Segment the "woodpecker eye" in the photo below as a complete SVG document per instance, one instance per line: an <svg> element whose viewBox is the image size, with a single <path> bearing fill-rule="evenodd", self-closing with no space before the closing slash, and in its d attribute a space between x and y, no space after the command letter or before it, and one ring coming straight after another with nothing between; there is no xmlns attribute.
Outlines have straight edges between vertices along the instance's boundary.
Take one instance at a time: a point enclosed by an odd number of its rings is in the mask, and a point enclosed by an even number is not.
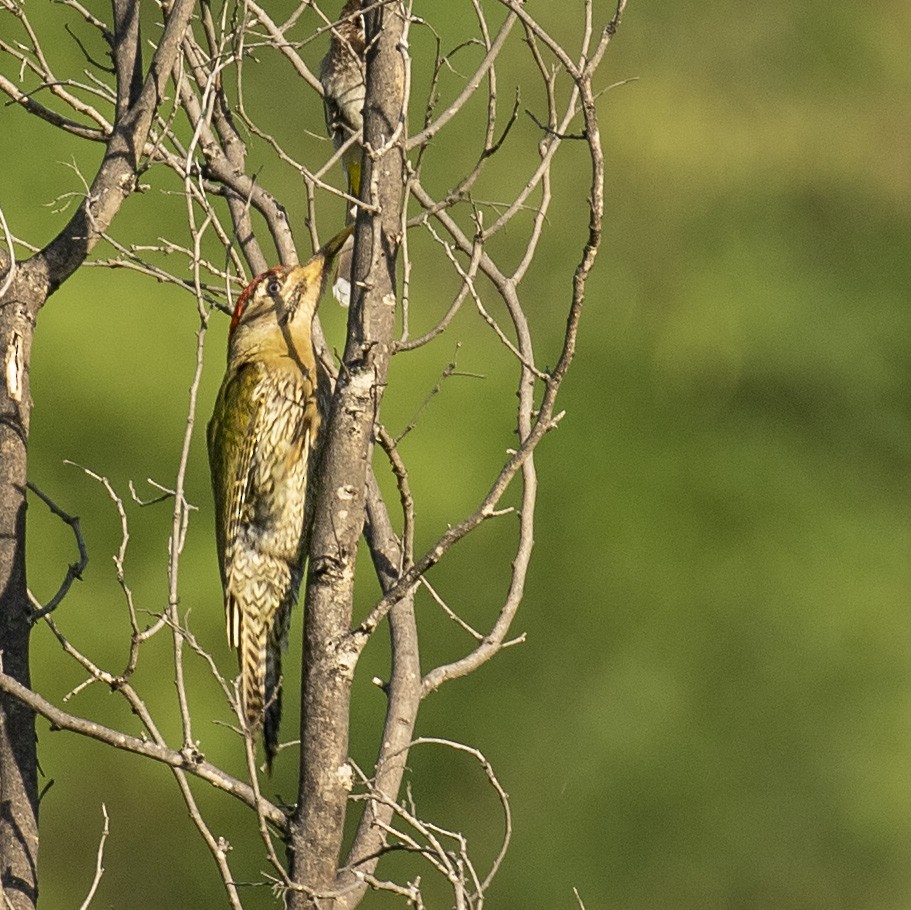
<svg viewBox="0 0 911 910"><path fill-rule="evenodd" d="M277 278L272 277L269 281L266 288L267 292L270 297L276 297L280 294L281 286Z"/></svg>

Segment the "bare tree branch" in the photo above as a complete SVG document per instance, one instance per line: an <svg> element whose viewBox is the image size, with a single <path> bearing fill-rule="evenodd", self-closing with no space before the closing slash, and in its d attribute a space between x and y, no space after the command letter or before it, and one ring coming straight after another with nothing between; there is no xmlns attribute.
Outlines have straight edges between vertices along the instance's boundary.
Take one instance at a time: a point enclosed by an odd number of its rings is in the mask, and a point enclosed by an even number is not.
<svg viewBox="0 0 911 910"><path fill-rule="evenodd" d="M516 20L517 13L514 9L504 21L495 39L475 73L467 80L464 88L460 94L438 118L408 140L408 149L422 146L428 142L462 109L467 101L474 93L500 53Z"/></svg>
<svg viewBox="0 0 911 910"><path fill-rule="evenodd" d="M66 513L32 483L28 482L26 486L46 504L53 514L57 516L72 529L79 553L79 561L68 566L65 576L56 593L47 604L43 606L39 603L33 603L35 610L32 616L32 623L52 612L59 604L69 591L73 581L82 579L82 574L88 563L88 553L81 531L79 518Z"/></svg>
<svg viewBox="0 0 911 910"><path fill-rule="evenodd" d="M77 733L118 749L143 756L193 775L261 812L276 829L283 830L287 823L287 817L278 807L261 797L257 800L250 786L232 777L208 762L198 753L174 750L160 744L132 736L61 710L36 693L28 689L4 672L0 672L0 691L9 694L49 721L53 730L66 730Z"/></svg>
<svg viewBox="0 0 911 910"><path fill-rule="evenodd" d="M162 35L141 91L135 101L116 123L108 142L106 153L86 198L63 231L40 253L26 263L32 285L39 284L45 288L45 296L49 295L73 273L109 226L125 198L134 188L137 168L154 115L177 56L182 38L194 6L193 0L174 0ZM118 88L118 98L128 97L133 89L134 70L118 72L118 85L129 78L131 90ZM127 9L130 5L127 0L116 0L114 9ZM140 55L137 47L131 54ZM138 27L134 40L139 40Z"/></svg>
<svg viewBox="0 0 911 910"><path fill-rule="evenodd" d="M25 110L73 137L107 143L103 159L67 226L47 247L16 264L15 249L36 249L12 236L0 211L5 247L0 253L0 339L5 348L0 446L20 456L0 488L0 581L5 581L0 628L8 675L0 675L0 770L17 766L7 744L26 742L34 711L64 728L169 765L194 826L217 864L229 907L242 908L224 837L216 836L189 782L191 774L250 806L273 886L292 910L352 910L372 888L424 907L420 876L403 883L384 878L380 866L389 851L407 851L448 882L457 910L479 910L509 841L511 822L506 794L478 750L439 740L478 759L503 803L507 831L490 872L482 874L464 835L421 818L402 788L410 748L432 741L412 738L422 698L447 681L467 675L524 636L509 635L523 597L534 540L537 483L533 452L560 419L556 395L573 358L587 283L601 240L605 174L592 79L622 16L625 0L600 28L593 2L585 0L572 46L559 42L522 0L500 0L499 26L490 29L497 8L472 0L463 4L475 34L446 53L432 22L415 19L406 0L349 2L336 21L310 0L300 0L281 22L258 3L224 4L169 0L144 78L138 5L115 0L110 27L76 0L62 0L111 51L112 72L73 34L89 68L80 75L57 74L19 0L0 0L0 12L21 29L22 41L0 39L0 58L20 74L0 75L0 92ZM206 734L185 662L200 658L216 691L237 715L237 690L189 626L180 563L194 508L186 499L207 328L212 309L231 312L239 289L273 262L262 241L269 238L281 263L299 261L291 226L304 222L314 245L337 197L357 206L352 301L343 356L335 362L318 323L312 329L324 373L320 379L322 425L305 607L300 763L297 806L287 814L262 797L253 743L240 716L236 732L246 755L248 784L209 764L201 751ZM98 682L119 694L143 726L138 738L62 711L30 688L27 660L28 629L15 610L27 603L22 549L31 336L36 312L102 239L110 245L94 267L123 268L192 292L198 317L186 418L174 473L143 506L170 500L166 609L156 604L146 629L124 571L129 532L126 505L107 478L90 470L118 511L122 539L113 563L124 600L129 647L121 673L106 670L46 615L47 626L85 675L68 697ZM406 355L464 324L485 326L515 365L515 442L470 511L415 556L419 512L401 438L424 423L423 404L397 439L383 426L380 411L392 355ZM555 367L541 368L526 310L525 277L546 247L558 152L571 137L586 144L592 161L586 235L567 295L564 333ZM365 126L337 149L290 145L270 116L253 103L255 72L282 72L282 111L293 110L300 124L321 104L322 86L305 61L304 46L336 36L363 15L367 29ZM424 577L462 539L492 517L517 522L507 592L486 618L465 623L457 596ZM391 658L383 732L372 770L362 773L348 757L350 689L361 652L388 616ZM183 204L188 240L156 227L132 244L111 235L110 223L146 166L166 185L165 204ZM160 634L170 635L182 748L169 748L133 677L145 644ZM414 594L422 584L431 595L432 619L465 635L464 651L422 673ZM539 137L518 136L519 88L510 109L497 110L504 52L511 48L532 75ZM382 594L359 624L352 620L358 541L364 534ZM0 827L3 862L18 873L37 861L35 812L14 838ZM426 24L437 41L424 84L411 84L410 23ZM476 138L477 157L467 173L450 173L445 150L460 126ZM487 161L508 147L515 167L486 200ZM387 459L400 503L390 515L374 471L374 453ZM425 275L446 271L452 289L436 311L425 306ZM358 199L335 174L354 149L364 149ZM4 890L1 900L34 910L34 874L25 872L22 887ZM361 811L347 856L339 859L348 801ZM470 53L476 56L467 79L453 68ZM99 885L104 834L100 847L88 906ZM454 361L429 391L425 406L455 369ZM274 836L288 838L289 862L281 860ZM33 750L25 756L26 777L34 775ZM164 103L164 90L172 77L177 91ZM421 127L409 135L409 107ZM301 189L277 191L286 177ZM519 505L504 507L508 489ZM26 804L36 792L27 779Z"/></svg>
<svg viewBox="0 0 911 910"><path fill-rule="evenodd" d="M391 821L397 796L406 767L408 745L412 737L421 698L419 642L414 609L414 592L410 591L390 610L392 664L390 680L385 687L388 703L381 748L377 760L372 793L378 795L367 802L346 860L336 879L336 888L345 894L338 902L339 908L354 908L369 885L368 879L377 868L386 839L386 827ZM371 546L375 570L386 590L399 576L404 556L393 531L386 510L377 506L380 501L375 477L368 478L366 537ZM381 560L380 554L391 553L399 554L399 562L395 566Z"/></svg>
<svg viewBox="0 0 911 910"><path fill-rule="evenodd" d="M104 872L103 860L105 844L109 835L109 818L106 806L102 803L102 812L104 820L103 828L99 843L97 854L95 874L86 898L80 906L80 910L87 910L94 898Z"/></svg>
<svg viewBox="0 0 911 910"><path fill-rule="evenodd" d="M305 610L300 782L297 812L292 820L291 877L309 892L327 890L334 886L348 789L348 709L356 655L349 642L357 546L363 525L367 471L373 431L391 353L395 306L394 273L399 237L403 179L402 133L408 12L402 3L394 3L366 15L367 53L367 91L364 112L364 166L362 192L376 211L359 208L354 241L354 290L349 316L348 340L327 423L311 539ZM309 904L303 892L289 894L289 907L298 910Z"/></svg>

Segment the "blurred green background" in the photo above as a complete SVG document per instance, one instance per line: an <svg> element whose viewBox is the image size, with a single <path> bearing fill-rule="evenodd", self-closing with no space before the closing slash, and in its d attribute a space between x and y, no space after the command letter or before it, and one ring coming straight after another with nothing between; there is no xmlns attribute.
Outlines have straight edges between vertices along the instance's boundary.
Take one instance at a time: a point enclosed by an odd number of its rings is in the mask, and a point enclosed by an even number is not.
<svg viewBox="0 0 911 910"><path fill-rule="evenodd" d="M821 3L642 4L632 1L599 78L599 87L634 78L599 100L608 176L605 243L590 287L576 361L562 393L563 423L539 448L540 497L535 556L517 628L528 640L426 701L417 732L465 740L485 752L512 798L515 838L487 905L498 908L560 907L615 908L905 908L911 905L911 628L908 612L911 479L911 151L911 6L892 0L862 8ZM129 501L128 480L148 497L147 476L169 485L179 460L198 321L190 298L134 275L84 268L41 312L34 348L30 477L67 511L80 515L92 562L57 616L63 630L100 662L116 670L126 656L126 612L110 558L120 544L120 520L102 488L64 458L105 475L127 502L131 538L125 568L139 607L155 613L165 605L170 504L140 508ZM214 866L190 823L167 770L39 724L39 756L51 786L42 803L41 887L45 907L76 907L89 887L104 801L112 818L105 874L95 906L150 908L224 905ZM383 419L397 432L412 418L461 340L458 367L486 377L449 379L403 445L418 498L418 544L425 545L477 502L510 440L514 365L467 308L444 339L393 366ZM0 136L3 208L15 233L37 244L50 239L66 218L45 204L81 186L68 162L91 174L100 150L66 139L8 106ZM210 330L187 486L194 512L180 572L181 607L225 673L234 671L223 637L203 431L221 374L227 319L215 316ZM584 232L585 155L575 146L561 159L544 247L524 290L542 364L555 361L571 273ZM501 823L496 800L471 760L425 745L410 757L412 795L426 818L466 830L482 872L495 852ZM514 527L506 518L460 548L432 577L450 603L476 624L492 616L506 588ZM29 583L46 600L74 555L71 537L36 499L29 511ZM213 721L229 717L200 661L188 666L199 739L208 757L241 771L236 739ZM229 799L196 788L217 833L230 839L238 878L255 881L266 867L254 828ZM152 192L129 200L113 233L136 242L188 239L175 201ZM356 686L352 754L366 765L379 735L384 699L368 680L387 666L380 640L367 650ZM169 643L160 637L144 650L136 680L172 743L179 743ZM33 645L35 686L57 703L82 677L44 628ZM445 136L428 157L428 182L438 189L476 155L478 138L467 129ZM425 668L468 647L429 600L419 601ZM310 141L274 100L275 80L250 68L250 100L264 102L263 121L290 143ZM116 698L96 685L66 703L75 712L136 733L138 725ZM430 326L447 305L438 271L416 268L411 300L415 329ZM451 47L473 27L461 4L417 4ZM536 128L523 114L506 149L513 165L535 154ZM505 156L491 164L485 198L509 198L511 169ZM500 75L503 100L523 76L524 50L516 41ZM268 792L292 798L294 759L282 757ZM293 198L300 184L269 162L260 179ZM569 37L576 3L547 13L548 25ZM325 304L326 332L340 349L344 316ZM243 897L250 908L275 906L266 887L249 887ZM53 59L80 68L78 50L62 40ZM365 570L357 609L368 609L377 587ZM523 84L522 104L543 117L539 90ZM291 207L292 223L306 254L302 207ZM61 36L64 15L35 8ZM321 230L341 214L324 200ZM520 250L525 222L502 248ZM289 698L285 733L294 728L297 704ZM431 44L416 33L415 58ZM431 885L432 907L449 905Z"/></svg>

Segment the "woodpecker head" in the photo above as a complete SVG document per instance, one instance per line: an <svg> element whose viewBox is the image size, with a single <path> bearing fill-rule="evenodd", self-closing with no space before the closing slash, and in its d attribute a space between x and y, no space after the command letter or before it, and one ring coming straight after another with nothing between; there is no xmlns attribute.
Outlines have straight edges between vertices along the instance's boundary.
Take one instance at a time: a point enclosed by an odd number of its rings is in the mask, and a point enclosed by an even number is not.
<svg viewBox="0 0 911 910"><path fill-rule="evenodd" d="M230 325L228 359L230 363L246 360L258 356L300 354L313 348L310 339L311 324L335 257L351 233L353 227L349 225L327 243L305 264L294 267L278 266L258 276L243 291L237 301Z"/></svg>

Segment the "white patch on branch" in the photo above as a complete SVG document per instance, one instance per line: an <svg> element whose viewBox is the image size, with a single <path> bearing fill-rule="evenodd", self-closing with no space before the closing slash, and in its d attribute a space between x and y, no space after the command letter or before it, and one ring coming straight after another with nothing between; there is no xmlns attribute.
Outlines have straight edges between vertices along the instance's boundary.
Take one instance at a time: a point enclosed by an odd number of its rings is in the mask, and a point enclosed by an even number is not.
<svg viewBox="0 0 911 910"><path fill-rule="evenodd" d="M12 331L7 348L5 368L5 376L7 391L10 399L18 402L22 400L24 363L23 362L23 337L18 331Z"/></svg>
<svg viewBox="0 0 911 910"><path fill-rule="evenodd" d="M352 790L354 782L354 772L350 764L346 762L337 768L337 775L342 785L346 792L350 792Z"/></svg>

